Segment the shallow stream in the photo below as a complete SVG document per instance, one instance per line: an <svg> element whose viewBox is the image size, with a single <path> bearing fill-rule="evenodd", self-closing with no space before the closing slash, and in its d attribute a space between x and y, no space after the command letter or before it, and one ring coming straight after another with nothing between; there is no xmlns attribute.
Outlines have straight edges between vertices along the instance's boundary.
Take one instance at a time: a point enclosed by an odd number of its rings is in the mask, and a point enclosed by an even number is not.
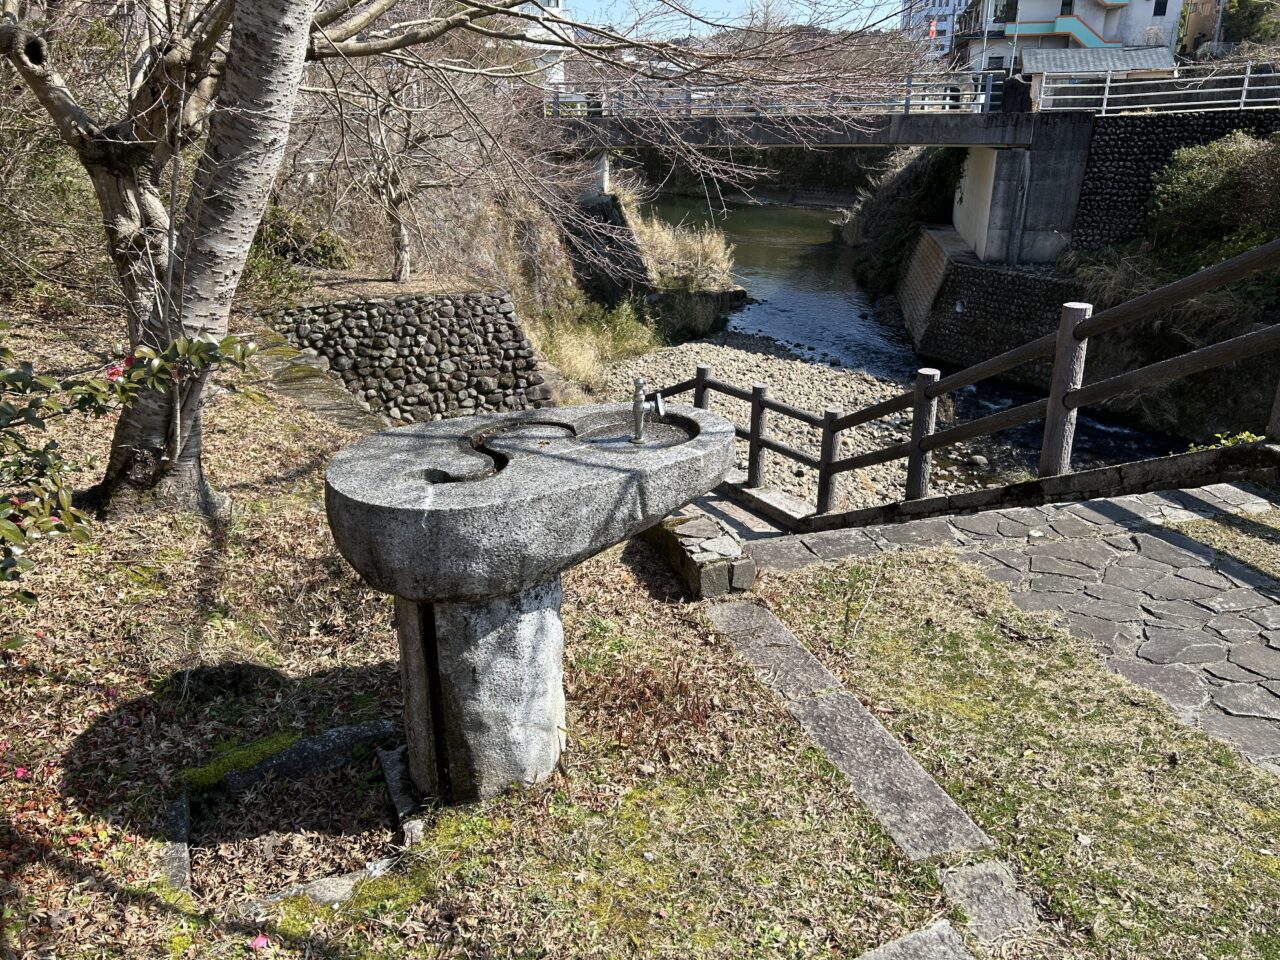
<svg viewBox="0 0 1280 960"><path fill-rule="evenodd" d="M765 206L732 208L723 216L713 213L704 202L682 199L661 199L650 208L669 222L715 224L734 246L735 276L754 301L731 317L729 330L770 338L807 360L858 370L906 385L920 366L941 366L917 357L904 330L880 321L875 312L872 297L853 282L850 249L832 241L834 211ZM1185 449L1185 442L1145 432L1107 418L1081 417L1077 430L1074 461L1076 469L1149 457ZM981 441L985 452L996 464L1035 470L1043 422L1037 421ZM1006 384L989 381L955 395L956 419L962 421L982 416L1034 399L1036 395ZM940 465L966 475L964 464L950 464L940 456ZM941 365L944 375L955 369Z"/></svg>

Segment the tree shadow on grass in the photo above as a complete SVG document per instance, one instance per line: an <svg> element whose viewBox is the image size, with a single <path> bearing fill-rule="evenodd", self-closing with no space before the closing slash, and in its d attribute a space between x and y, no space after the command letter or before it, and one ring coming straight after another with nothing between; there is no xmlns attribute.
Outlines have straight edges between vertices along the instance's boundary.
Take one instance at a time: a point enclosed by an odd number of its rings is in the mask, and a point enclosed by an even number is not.
<svg viewBox="0 0 1280 960"><path fill-rule="evenodd" d="M249 768L304 737L337 727L386 718L399 722L398 670L393 662L321 671L295 679L258 664L235 662L181 671L158 683L150 695L123 701L99 717L73 742L64 759L65 792L87 815L125 826L134 833L162 840L168 837L167 811L171 800L187 787L197 799L229 770ZM282 806L277 816L224 817L219 841L301 829L325 832L342 828L343 818L326 818L322 809L303 818L301 806ZM366 771L349 779L350 791L368 795ZM367 750L354 759L369 758Z"/></svg>
<svg viewBox="0 0 1280 960"><path fill-rule="evenodd" d="M258 664L235 662L181 671L159 682L152 694L123 701L93 720L65 754L63 793L90 818L112 823L128 833L160 841L169 840L168 811L186 784L182 773L235 754L233 745L277 744L332 728L367 721L391 720L390 728L399 730L398 672L393 662L321 671L296 679ZM214 863L209 882L221 882L227 849L257 851L282 845L295 874L281 873L280 888L296 883L299 865L323 876L361 867L365 860L385 856L394 823L370 741L353 750L347 765L298 779L265 778L239 798L217 791L193 794L192 827L193 859L199 860L203 848ZM235 911L205 906L154 882L125 883L55 842L53 835L22 820L0 824L0 853L7 870L37 863L62 877L67 889L89 888L109 902L95 907L102 920L124 919L140 908L153 917L246 941L262 933L309 956L347 957L352 951L323 937L240 918ZM16 933L0 927L0 958L44 942L62 942L56 912L30 917ZM334 850L308 864L307 835L367 834L365 845L347 842L345 849L360 856L355 864L336 863ZM24 901L21 887L4 889L5 900ZM201 892L200 876L193 883L198 896ZM273 863L258 866L270 874Z"/></svg>

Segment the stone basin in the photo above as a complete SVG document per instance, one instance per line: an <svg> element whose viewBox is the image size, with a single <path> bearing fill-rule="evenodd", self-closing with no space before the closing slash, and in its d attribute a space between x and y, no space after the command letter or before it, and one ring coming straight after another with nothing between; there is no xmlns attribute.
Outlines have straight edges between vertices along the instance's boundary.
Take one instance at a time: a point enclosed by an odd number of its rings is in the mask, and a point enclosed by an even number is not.
<svg viewBox="0 0 1280 960"><path fill-rule="evenodd" d="M395 595L410 777L421 792L443 802L468 801L495 794L515 783L534 783L552 773L564 742L560 571L634 535L715 486L731 468L734 454L734 426L718 416L694 407L671 407L664 416L646 419L644 441L634 444L631 405L614 404L470 417L410 425L370 436L336 454L326 474L326 511L338 550L373 588Z"/></svg>

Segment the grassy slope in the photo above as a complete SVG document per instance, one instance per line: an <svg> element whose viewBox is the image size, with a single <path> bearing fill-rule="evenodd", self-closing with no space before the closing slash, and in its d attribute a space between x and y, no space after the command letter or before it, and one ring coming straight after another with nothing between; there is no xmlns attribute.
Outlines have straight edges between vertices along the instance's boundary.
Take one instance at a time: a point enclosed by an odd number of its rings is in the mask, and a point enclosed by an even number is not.
<svg viewBox="0 0 1280 960"><path fill-rule="evenodd" d="M1280 877L1280 780L1237 759L1230 749L1180 725L1158 698L1108 674L1092 649L1011 606L1006 591L945 554L913 554L768 582L763 597L814 651L867 701L1018 866L1041 896L1041 907L1058 921L1057 946L1043 955L1164 958L1280 957L1280 909L1274 893Z"/></svg>
<svg viewBox="0 0 1280 960"><path fill-rule="evenodd" d="M7 936L19 952L57 942L59 956L239 956L261 931L277 955L794 957L836 950L853 955L945 912L931 875L903 862L845 784L683 603L672 580L642 545L610 552L566 578L567 677L572 743L565 770L545 788L439 816L400 873L367 886L353 906L334 914L291 903L261 924L236 917L236 903L384 855L390 838L369 758L312 785L264 786L233 809L216 803L198 817L196 900L166 890L156 880L164 805L185 772L247 756L306 732L399 710L389 603L361 586L333 549L320 505L322 472L329 455L353 438L267 389L265 398L244 391L246 376L209 406L206 457L212 482L233 494L240 509L228 529L212 533L190 517L161 513L100 522L90 545L47 543L28 585L43 597L38 607L0 610L0 636L25 642L0 656L0 697L7 714L0 754L0 901L13 911ZM50 328L23 323L16 334L20 353L68 371L100 364L110 347L111 321L91 318ZM76 423L62 431L69 454L102 457L110 425Z"/></svg>
<svg viewBox="0 0 1280 960"><path fill-rule="evenodd" d="M290 903L261 924L236 918L234 902L380 856L389 837L367 761L307 787L264 790L236 810L212 809L197 858L198 903L155 883L163 800L180 775L236 748L398 710L389 604L361 587L334 552L318 502L324 461L351 437L270 392L225 394L209 409L209 473L243 508L228 530L214 536L188 517L161 514L102 522L91 545L49 544L31 584L44 598L35 610L2 609L0 630L26 644L0 656L0 700L9 714L0 748L0 875L17 886L0 898L25 924L8 934L17 947L58 942L60 955L241 956L260 931L276 955L395 956L851 956L946 912L929 872L904 863L837 775L705 627L643 546L610 552L569 575L565 610L572 751L549 787L438 816L400 873L366 886L353 906L333 913ZM1051 942L1018 945L1022 956L1277 957L1278 784L1177 723L1155 698L1104 673L1092 651L1013 609L1000 589L948 558L918 555L765 583L764 598L860 693L1004 848L1043 895ZM100 361L111 325L92 321L18 333L28 350L70 370ZM69 450L103 454L106 424L66 430Z"/></svg>

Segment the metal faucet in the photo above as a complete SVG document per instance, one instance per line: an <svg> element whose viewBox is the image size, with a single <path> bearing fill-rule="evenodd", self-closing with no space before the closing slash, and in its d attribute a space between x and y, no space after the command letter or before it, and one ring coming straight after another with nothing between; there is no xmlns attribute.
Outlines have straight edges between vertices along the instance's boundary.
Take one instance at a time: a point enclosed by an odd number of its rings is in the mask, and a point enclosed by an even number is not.
<svg viewBox="0 0 1280 960"><path fill-rule="evenodd" d="M656 392L654 401L645 401L645 381L638 377L634 379L633 414L633 434L632 443L642 443L644 439L645 416L646 412L655 411L658 417L664 416L664 406L661 392Z"/></svg>

